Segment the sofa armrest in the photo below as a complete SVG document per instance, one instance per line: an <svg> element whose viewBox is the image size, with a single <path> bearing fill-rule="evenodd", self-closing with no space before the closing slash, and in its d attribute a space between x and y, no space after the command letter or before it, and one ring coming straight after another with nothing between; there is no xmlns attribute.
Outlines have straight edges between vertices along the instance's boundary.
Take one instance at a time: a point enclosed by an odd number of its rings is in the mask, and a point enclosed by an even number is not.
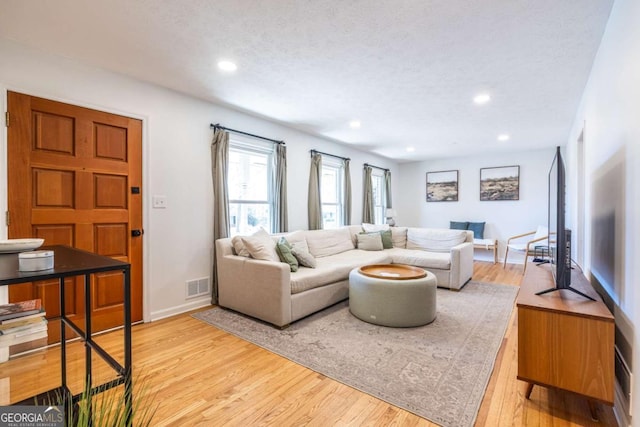
<svg viewBox="0 0 640 427"><path fill-rule="evenodd" d="M221 255L224 251L218 250L217 262L218 288L218 302L220 306L229 308L250 316L255 317L278 326L288 325L291 321L291 304L290 265L283 263L259 260L228 254Z"/></svg>
<svg viewBox="0 0 640 427"><path fill-rule="evenodd" d="M464 284L470 280L473 274L473 243L469 242L465 242L451 248L451 259L450 282L450 289L461 289L464 285Z"/></svg>

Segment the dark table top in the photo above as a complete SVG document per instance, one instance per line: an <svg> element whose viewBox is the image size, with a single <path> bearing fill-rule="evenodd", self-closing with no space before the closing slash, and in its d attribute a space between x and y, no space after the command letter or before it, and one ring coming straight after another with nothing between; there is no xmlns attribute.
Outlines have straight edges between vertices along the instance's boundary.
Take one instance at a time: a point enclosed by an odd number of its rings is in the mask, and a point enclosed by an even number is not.
<svg viewBox="0 0 640 427"><path fill-rule="evenodd" d="M0 254L0 285L7 285L28 282L32 280L42 280L108 271L129 269L130 264L115 259L66 246L51 246L39 248L39 250L52 250L54 253L54 269L29 272L22 272L18 270L18 253L4 254Z"/></svg>

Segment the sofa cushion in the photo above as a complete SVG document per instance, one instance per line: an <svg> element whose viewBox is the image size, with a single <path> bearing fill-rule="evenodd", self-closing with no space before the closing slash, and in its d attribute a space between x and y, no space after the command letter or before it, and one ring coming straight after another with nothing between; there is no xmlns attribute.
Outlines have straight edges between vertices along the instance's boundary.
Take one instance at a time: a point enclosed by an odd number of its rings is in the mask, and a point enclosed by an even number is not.
<svg viewBox="0 0 640 427"><path fill-rule="evenodd" d="M357 248L362 250L373 251L380 251L384 249L381 234L377 232L373 233L361 233L357 235Z"/></svg>
<svg viewBox="0 0 640 427"><path fill-rule="evenodd" d="M355 249L347 252L315 259L318 265L315 269L301 268L296 272L290 274L291 293L294 294L347 279L351 270L358 267L369 264L374 264L391 263L391 258L386 251L382 251L374 252Z"/></svg>
<svg viewBox="0 0 640 427"><path fill-rule="evenodd" d="M407 227L391 227L392 241L393 247L406 248L407 238Z"/></svg>
<svg viewBox="0 0 640 427"><path fill-rule="evenodd" d="M407 232L407 249L419 249L436 252L448 252L453 247L466 241L466 231L459 230L439 229L409 228Z"/></svg>
<svg viewBox="0 0 640 427"><path fill-rule="evenodd" d="M324 257L337 254L354 249L355 247L348 228L342 228L338 229L305 231L306 240L309 248L309 252L316 258Z"/></svg>
<svg viewBox="0 0 640 427"><path fill-rule="evenodd" d="M377 224L363 223L362 226L363 231L368 233L369 232L375 232L388 230L390 228L389 224Z"/></svg>
<svg viewBox="0 0 640 427"><path fill-rule="evenodd" d="M449 270L451 266L451 257L449 252L427 252L423 250L415 249L407 249L395 248L388 251L393 263L410 265L418 267L445 270Z"/></svg>
<svg viewBox="0 0 640 427"><path fill-rule="evenodd" d="M292 254L292 247L286 239L285 237L281 237L276 245L276 251L279 257L280 261L289 264L291 272L297 272L299 265L297 258Z"/></svg>
<svg viewBox="0 0 640 427"><path fill-rule="evenodd" d="M252 258L270 261L281 262L275 248L275 243L271 236L262 228L250 236L242 236L241 239Z"/></svg>
<svg viewBox="0 0 640 427"><path fill-rule="evenodd" d="M290 245L295 249L301 251L309 252L309 248L305 236L305 232L301 230L297 230L289 233L284 234L284 236Z"/></svg>

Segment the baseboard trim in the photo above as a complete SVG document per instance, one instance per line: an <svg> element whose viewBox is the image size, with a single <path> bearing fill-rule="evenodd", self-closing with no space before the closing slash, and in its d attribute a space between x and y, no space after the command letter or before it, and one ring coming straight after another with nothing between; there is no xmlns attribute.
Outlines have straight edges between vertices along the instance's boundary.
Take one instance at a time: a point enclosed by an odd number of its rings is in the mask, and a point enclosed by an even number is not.
<svg viewBox="0 0 640 427"><path fill-rule="evenodd" d="M151 322L163 319L187 312L196 309L212 305L211 304L211 295L206 297L197 299L184 304L166 309L151 312L150 317Z"/></svg>

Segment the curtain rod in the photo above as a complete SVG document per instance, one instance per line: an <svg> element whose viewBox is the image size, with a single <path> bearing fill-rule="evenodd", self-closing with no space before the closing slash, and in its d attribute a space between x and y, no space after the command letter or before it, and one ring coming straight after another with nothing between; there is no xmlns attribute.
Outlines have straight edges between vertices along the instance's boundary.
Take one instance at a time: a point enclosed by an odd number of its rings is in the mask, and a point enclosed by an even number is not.
<svg viewBox="0 0 640 427"><path fill-rule="evenodd" d="M336 155L331 154L318 151L318 150L312 149L310 152L312 156L315 153L341 159L344 160L350 160L352 159Z"/></svg>
<svg viewBox="0 0 640 427"><path fill-rule="evenodd" d="M220 129L236 133L241 134L260 139L269 141L277 144L281 144L286 145L284 141L276 140L269 138L264 137L246 132L233 129L222 126L219 124L210 124L210 127L216 129Z"/></svg>
<svg viewBox="0 0 640 427"><path fill-rule="evenodd" d="M390 171L388 170L390 169L381 167L366 163L365 162L363 166L366 166L382 170L386 171Z"/></svg>

